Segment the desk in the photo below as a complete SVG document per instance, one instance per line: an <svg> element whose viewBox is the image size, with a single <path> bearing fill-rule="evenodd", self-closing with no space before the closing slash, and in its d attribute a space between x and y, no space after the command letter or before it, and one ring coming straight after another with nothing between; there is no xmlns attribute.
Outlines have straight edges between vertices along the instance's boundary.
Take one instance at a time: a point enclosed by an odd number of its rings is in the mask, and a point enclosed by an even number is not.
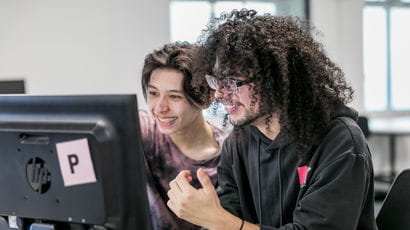
<svg viewBox="0 0 410 230"><path fill-rule="evenodd" d="M410 117L393 117L389 118L375 118L369 119L369 128L371 135L378 136L384 136L388 137L389 149L389 156L390 172L387 178L388 182L392 182L396 175L396 163L395 165L396 157L396 137L403 136L410 136Z"/></svg>

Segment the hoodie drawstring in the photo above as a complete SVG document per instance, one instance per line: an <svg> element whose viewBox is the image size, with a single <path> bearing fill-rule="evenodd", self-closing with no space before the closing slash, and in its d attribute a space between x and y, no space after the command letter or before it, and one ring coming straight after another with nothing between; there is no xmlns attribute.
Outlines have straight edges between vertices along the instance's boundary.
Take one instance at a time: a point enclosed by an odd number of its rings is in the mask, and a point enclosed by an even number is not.
<svg viewBox="0 0 410 230"><path fill-rule="evenodd" d="M261 175L260 164L261 166L260 157L260 151L261 139L258 139L258 143L257 147L258 153L258 180L259 198L259 205L260 221L262 224L262 196L261 179Z"/></svg>
<svg viewBox="0 0 410 230"><path fill-rule="evenodd" d="M282 186L281 169L281 148L279 148L278 155L279 159L278 160L278 167L279 183L279 195L280 215L280 225L278 226L282 226L283 213L282 202Z"/></svg>

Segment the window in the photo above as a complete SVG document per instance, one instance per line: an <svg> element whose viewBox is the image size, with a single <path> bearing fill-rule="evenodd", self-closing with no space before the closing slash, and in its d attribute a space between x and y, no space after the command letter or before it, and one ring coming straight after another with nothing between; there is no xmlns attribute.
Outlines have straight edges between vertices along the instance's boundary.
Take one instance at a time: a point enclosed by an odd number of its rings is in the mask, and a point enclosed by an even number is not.
<svg viewBox="0 0 410 230"><path fill-rule="evenodd" d="M211 6L210 2L204 1L170 1L170 33L171 41L184 41L195 42L200 32L205 26L208 23L211 11Z"/></svg>
<svg viewBox="0 0 410 230"><path fill-rule="evenodd" d="M181 41L195 42L198 38L202 30L205 29L207 24L211 18L219 16L222 12L229 12L233 9L240 9L244 8L257 10L258 14L270 13L277 15L293 15L308 19L307 10L307 0L295 0L291 1L287 0L211 0L170 0L170 37L172 42Z"/></svg>
<svg viewBox="0 0 410 230"><path fill-rule="evenodd" d="M407 84L410 83L410 70L407 65L410 59L410 32L407 25L410 20L410 0L397 0L373 1L367 0L363 15L364 61L365 87L364 91L365 101L365 108L370 111L399 111L410 110L410 91Z"/></svg>

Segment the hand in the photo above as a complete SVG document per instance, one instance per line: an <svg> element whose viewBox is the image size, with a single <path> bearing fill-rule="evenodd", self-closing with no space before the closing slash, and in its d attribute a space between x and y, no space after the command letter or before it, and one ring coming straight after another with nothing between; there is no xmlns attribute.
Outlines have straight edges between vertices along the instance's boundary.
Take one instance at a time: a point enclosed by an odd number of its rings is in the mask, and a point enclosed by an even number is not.
<svg viewBox="0 0 410 230"><path fill-rule="evenodd" d="M186 170L180 172L175 179L170 182L170 189L168 192L169 201L167 203L168 207L180 218L197 225L208 228L214 227L220 218L222 213L226 212L222 207L214 187L208 175L204 171L203 169L198 169L197 176L202 186L202 189L196 189L188 183L192 181L191 172Z"/></svg>

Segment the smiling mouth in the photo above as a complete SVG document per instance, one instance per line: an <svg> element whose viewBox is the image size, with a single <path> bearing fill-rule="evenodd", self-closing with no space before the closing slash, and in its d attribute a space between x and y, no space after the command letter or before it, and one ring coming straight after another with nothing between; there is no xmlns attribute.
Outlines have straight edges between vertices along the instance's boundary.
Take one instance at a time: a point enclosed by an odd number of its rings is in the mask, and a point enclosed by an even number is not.
<svg viewBox="0 0 410 230"><path fill-rule="evenodd" d="M157 120L160 126L167 127L172 126L178 118L179 117L167 117L165 118L157 117Z"/></svg>
<svg viewBox="0 0 410 230"><path fill-rule="evenodd" d="M239 105L233 104L224 104L224 105L226 112L228 112L230 114L237 112L239 109Z"/></svg>
<svg viewBox="0 0 410 230"><path fill-rule="evenodd" d="M163 118L157 117L160 122L171 122L177 119L176 117L167 118Z"/></svg>

